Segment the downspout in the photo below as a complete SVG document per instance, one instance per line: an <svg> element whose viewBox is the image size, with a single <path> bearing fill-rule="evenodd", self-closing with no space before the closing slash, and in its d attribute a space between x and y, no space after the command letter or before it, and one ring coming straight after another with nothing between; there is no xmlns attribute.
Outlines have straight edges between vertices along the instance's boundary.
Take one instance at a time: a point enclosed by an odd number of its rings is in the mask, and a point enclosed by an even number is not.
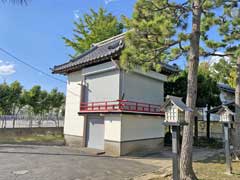
<svg viewBox="0 0 240 180"><path fill-rule="evenodd" d="M121 69L119 65L119 63L115 62L118 60L114 60L112 56L111 59L111 60L117 69L120 70Z"/></svg>
<svg viewBox="0 0 240 180"><path fill-rule="evenodd" d="M85 76L83 76L83 78L80 84L81 88L80 103L80 112L82 109L82 102L83 104L86 100L85 96L86 94L86 85ZM80 146L85 147L87 146L87 116L85 113L83 116L83 134L82 145Z"/></svg>
<svg viewBox="0 0 240 180"><path fill-rule="evenodd" d="M119 63L115 62L117 61L115 60L111 57L111 60L115 66L119 71L120 75L119 76L119 100L123 100L124 99L125 81L125 72L124 70L120 68ZM122 155L122 138L123 117L124 116L120 115L120 146L119 155ZM119 102L119 106L121 106L121 102Z"/></svg>

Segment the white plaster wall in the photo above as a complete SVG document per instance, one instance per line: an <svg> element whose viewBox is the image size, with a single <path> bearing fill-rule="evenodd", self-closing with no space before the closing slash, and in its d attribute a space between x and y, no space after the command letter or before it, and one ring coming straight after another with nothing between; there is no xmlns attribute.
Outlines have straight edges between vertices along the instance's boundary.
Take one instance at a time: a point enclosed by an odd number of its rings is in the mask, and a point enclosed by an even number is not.
<svg viewBox="0 0 240 180"><path fill-rule="evenodd" d="M122 117L121 126L122 130L121 131L121 139L122 141L133 140L141 139L154 138L164 137L165 132L165 128L163 124L164 117L155 116L135 115L123 115Z"/></svg>
<svg viewBox="0 0 240 180"><path fill-rule="evenodd" d="M109 70L111 71L102 72L100 73L87 76L86 77L86 81L88 85L88 88L86 96L87 96L86 99L90 102L108 101L117 100L119 99L119 80L120 74L119 70Z"/></svg>
<svg viewBox="0 0 240 180"><path fill-rule="evenodd" d="M121 115L117 114L105 114L104 118L105 128L105 135L104 139L107 140L120 142L121 140Z"/></svg>
<svg viewBox="0 0 240 180"><path fill-rule="evenodd" d="M154 104L162 104L164 100L164 81L159 80L151 78L152 77L145 76L138 73L130 72L125 72L122 77L122 82L123 80L122 87L122 92L124 95L124 99L129 100Z"/></svg>
<svg viewBox="0 0 240 180"><path fill-rule="evenodd" d="M111 61L108 62L92 66L82 69L82 75L88 76L87 75L100 73L116 69L116 65Z"/></svg>
<svg viewBox="0 0 240 180"><path fill-rule="evenodd" d="M79 84L81 81L82 80L81 71L76 71L78 72L75 72L68 74L68 80L67 87L66 100L65 115L64 130L64 134L79 136L83 136L83 125L84 121L83 120L83 116L79 116L78 113L80 109L80 101L81 87Z"/></svg>

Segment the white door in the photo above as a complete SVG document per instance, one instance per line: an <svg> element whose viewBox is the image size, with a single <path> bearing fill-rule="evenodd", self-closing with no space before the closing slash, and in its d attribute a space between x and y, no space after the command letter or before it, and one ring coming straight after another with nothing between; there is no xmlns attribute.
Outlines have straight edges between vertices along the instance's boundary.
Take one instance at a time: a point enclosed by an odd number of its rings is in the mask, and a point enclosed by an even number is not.
<svg viewBox="0 0 240 180"><path fill-rule="evenodd" d="M88 121L87 128L87 147L97 149L104 150L104 118L98 115L88 115L87 117Z"/></svg>

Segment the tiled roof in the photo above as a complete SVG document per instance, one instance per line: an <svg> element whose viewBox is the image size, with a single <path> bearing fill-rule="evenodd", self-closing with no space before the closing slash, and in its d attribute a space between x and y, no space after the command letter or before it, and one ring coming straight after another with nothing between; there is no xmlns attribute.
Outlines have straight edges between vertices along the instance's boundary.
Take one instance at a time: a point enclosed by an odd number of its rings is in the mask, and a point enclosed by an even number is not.
<svg viewBox="0 0 240 180"><path fill-rule="evenodd" d="M234 94L235 93L235 89L230 87L229 85L221 83L218 83L218 88L221 90Z"/></svg>
<svg viewBox="0 0 240 180"><path fill-rule="evenodd" d="M235 109L235 102L228 102L230 103L225 103L216 107L215 107L208 111L210 113L216 113L223 107L227 107L233 111L234 112L235 112L234 107Z"/></svg>
<svg viewBox="0 0 240 180"><path fill-rule="evenodd" d="M60 65L54 66L53 71L53 73L60 74L66 74L72 72L77 71L85 67L109 61L113 58L119 57L123 48L124 48L124 37L125 33L121 34L113 37L98 43L94 44L93 45L90 49L79 56L73 59L66 63ZM163 72L164 70L170 73L179 72L179 69L175 66L170 65L166 64L162 64L163 68Z"/></svg>
<svg viewBox="0 0 240 180"><path fill-rule="evenodd" d="M170 102L174 104L182 111L187 111L192 112L193 110L191 108L187 107L185 103L183 102L181 97L171 96L168 95L166 98L166 101L162 107L164 109L167 107Z"/></svg>
<svg viewBox="0 0 240 180"><path fill-rule="evenodd" d="M219 109L220 110L216 113L220 115L222 113L220 112L227 111L229 114L234 115L235 113L235 106L224 106L224 105Z"/></svg>

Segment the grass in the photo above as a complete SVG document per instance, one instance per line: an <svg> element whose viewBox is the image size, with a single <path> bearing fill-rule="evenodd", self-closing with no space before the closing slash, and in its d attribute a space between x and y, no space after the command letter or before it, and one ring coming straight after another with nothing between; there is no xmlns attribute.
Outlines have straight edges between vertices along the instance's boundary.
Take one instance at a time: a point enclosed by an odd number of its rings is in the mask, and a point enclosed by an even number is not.
<svg viewBox="0 0 240 180"><path fill-rule="evenodd" d="M204 137L200 137L198 140L197 144L195 140L194 145L194 146L201 147L206 147L216 149L222 148L223 147L223 143L220 141L216 139L212 138L211 137L208 141L208 139Z"/></svg>
<svg viewBox="0 0 240 180"><path fill-rule="evenodd" d="M240 162L234 161L232 163L233 174L231 175L229 175L225 174L226 170L225 158L223 154L221 154L207 159L203 161L195 162L194 162L193 166L198 178L201 180L236 180L240 179Z"/></svg>
<svg viewBox="0 0 240 180"><path fill-rule="evenodd" d="M194 170L199 180L239 180L240 178L240 162L238 161L233 161L232 164L233 173L234 174L230 175L225 174L226 171L225 158L223 154L218 154L220 155L214 156L212 157L202 161L194 162L193 165ZM150 178L147 180L169 180L173 179L169 176L165 177L161 177L161 174L164 174L164 172L161 172L159 176ZM138 180L137 177L136 180Z"/></svg>
<svg viewBox="0 0 240 180"><path fill-rule="evenodd" d="M16 136L0 137L0 143L10 143L8 144L15 143L29 143L29 144L33 143L35 144L40 143L38 144L44 143L48 143L63 142L64 140L63 135L59 134L49 134L45 135L33 134L32 135L18 136Z"/></svg>

